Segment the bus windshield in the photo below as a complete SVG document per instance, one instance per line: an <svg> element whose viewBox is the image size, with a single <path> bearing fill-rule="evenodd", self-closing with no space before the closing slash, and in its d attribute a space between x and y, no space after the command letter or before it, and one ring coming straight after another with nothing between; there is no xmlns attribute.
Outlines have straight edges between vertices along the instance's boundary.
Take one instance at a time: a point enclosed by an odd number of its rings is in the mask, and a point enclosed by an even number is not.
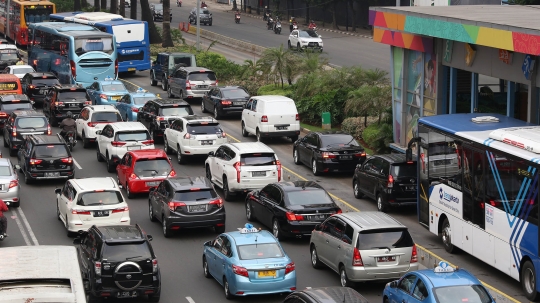
<svg viewBox="0 0 540 303"><path fill-rule="evenodd" d="M80 56L88 52L95 51L100 51L106 53L110 56L112 54L114 49L113 40L111 37L107 36L107 37L82 38L75 39L75 51L76 55Z"/></svg>
<svg viewBox="0 0 540 303"><path fill-rule="evenodd" d="M24 18L26 22L26 24L30 23L34 23L45 22L49 21L49 15L53 13L53 6L49 5L50 6L37 6L31 5L33 6L25 6L24 9Z"/></svg>

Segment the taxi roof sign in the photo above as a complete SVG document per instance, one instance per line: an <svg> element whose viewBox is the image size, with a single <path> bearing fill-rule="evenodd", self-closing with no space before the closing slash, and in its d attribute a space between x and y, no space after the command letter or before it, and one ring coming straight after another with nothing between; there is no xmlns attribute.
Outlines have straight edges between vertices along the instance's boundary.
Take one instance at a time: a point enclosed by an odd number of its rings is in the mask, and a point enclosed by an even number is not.
<svg viewBox="0 0 540 303"><path fill-rule="evenodd" d="M455 271L455 269L448 264L448 263L444 261L440 261L438 264L438 266L434 268L434 272L437 273L451 273Z"/></svg>
<svg viewBox="0 0 540 303"><path fill-rule="evenodd" d="M113 81L114 79L112 77L108 76L103 80L108 81Z"/></svg>
<svg viewBox="0 0 540 303"><path fill-rule="evenodd" d="M238 228L241 234L256 233L258 233L260 230L256 228L251 224L250 223L246 223L244 227L245 228Z"/></svg>
<svg viewBox="0 0 540 303"><path fill-rule="evenodd" d="M146 90L141 87L140 86L137 90L138 94L139 93L147 92L147 90Z"/></svg>

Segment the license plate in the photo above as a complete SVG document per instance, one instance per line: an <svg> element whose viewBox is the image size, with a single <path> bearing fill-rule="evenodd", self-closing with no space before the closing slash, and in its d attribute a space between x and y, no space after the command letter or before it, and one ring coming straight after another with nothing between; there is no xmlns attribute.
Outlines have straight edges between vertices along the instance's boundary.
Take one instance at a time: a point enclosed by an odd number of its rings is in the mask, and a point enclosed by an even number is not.
<svg viewBox="0 0 540 303"><path fill-rule="evenodd" d="M201 145L211 145L213 144L213 140L204 140L200 141Z"/></svg>
<svg viewBox="0 0 540 303"><path fill-rule="evenodd" d="M246 103L244 102L233 102L233 105L243 105Z"/></svg>
<svg viewBox="0 0 540 303"><path fill-rule="evenodd" d="M136 71L136 68L128 68L128 71Z"/></svg>
<svg viewBox="0 0 540 303"><path fill-rule="evenodd" d="M188 207L188 211L191 212L202 212L206 211L206 205L189 205Z"/></svg>
<svg viewBox="0 0 540 303"><path fill-rule="evenodd" d="M313 215L309 216L310 218L310 220L314 220L316 221L323 220L327 217L324 215Z"/></svg>
<svg viewBox="0 0 540 303"><path fill-rule="evenodd" d="M111 99L114 100L118 100L122 97L120 96L112 96Z"/></svg>
<svg viewBox="0 0 540 303"><path fill-rule="evenodd" d="M257 177L264 176L262 177L266 176L266 171L253 171L252 174L253 177Z"/></svg>
<svg viewBox="0 0 540 303"><path fill-rule="evenodd" d="M288 126L276 126L276 130L287 130L288 128Z"/></svg>
<svg viewBox="0 0 540 303"><path fill-rule="evenodd" d="M406 186L406 190L412 191L416 191L417 189L417 187L415 186Z"/></svg>
<svg viewBox="0 0 540 303"><path fill-rule="evenodd" d="M276 275L276 271L274 270L271 270L267 271L259 271L258 273L258 277L260 278L271 277L275 277Z"/></svg>
<svg viewBox="0 0 540 303"><path fill-rule="evenodd" d="M101 210L99 211L94 211L94 217L104 217L109 216L109 211L107 210Z"/></svg>
<svg viewBox="0 0 540 303"><path fill-rule="evenodd" d="M41 90L39 90L39 94L44 94L48 91L44 89L43 89Z"/></svg>
<svg viewBox="0 0 540 303"><path fill-rule="evenodd" d="M130 298L137 297L137 293L136 291L132 291L132 292L127 291L125 292L118 292L116 297L119 298Z"/></svg>
<svg viewBox="0 0 540 303"><path fill-rule="evenodd" d="M159 184L159 182L155 181L157 182L147 182L145 183L147 187L158 186Z"/></svg>
<svg viewBox="0 0 540 303"><path fill-rule="evenodd" d="M128 145L127 150L139 150L142 148L139 146L129 146Z"/></svg>
<svg viewBox="0 0 540 303"><path fill-rule="evenodd" d="M341 160L350 160L352 159L352 155L343 155L339 157Z"/></svg>
<svg viewBox="0 0 540 303"><path fill-rule="evenodd" d="M447 165L451 164L451 159L447 159L445 160L436 160L434 161L434 165Z"/></svg>
<svg viewBox="0 0 540 303"><path fill-rule="evenodd" d="M74 108L75 107L79 107L79 104L75 103L70 103L69 106L70 107Z"/></svg>
<svg viewBox="0 0 540 303"><path fill-rule="evenodd" d="M58 172L46 172L45 175L45 177L59 177L60 175L60 173Z"/></svg>
<svg viewBox="0 0 540 303"><path fill-rule="evenodd" d="M208 85L198 85L197 88L204 89L208 88Z"/></svg>
<svg viewBox="0 0 540 303"><path fill-rule="evenodd" d="M396 257L394 256L390 256L386 257L379 257L377 258L377 262L391 262L396 261Z"/></svg>

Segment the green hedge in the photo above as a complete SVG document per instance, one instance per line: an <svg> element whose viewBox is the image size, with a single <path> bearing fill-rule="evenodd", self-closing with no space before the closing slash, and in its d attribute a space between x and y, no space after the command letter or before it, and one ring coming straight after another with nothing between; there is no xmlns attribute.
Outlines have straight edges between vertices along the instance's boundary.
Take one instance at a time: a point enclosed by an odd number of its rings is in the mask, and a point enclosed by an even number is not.
<svg viewBox="0 0 540 303"><path fill-rule="evenodd" d="M392 142L393 138L393 132L391 124L382 123L380 124L375 123L370 125L364 129L362 135L362 139L377 153L386 153L390 151L388 145Z"/></svg>
<svg viewBox="0 0 540 303"><path fill-rule="evenodd" d="M293 97L294 92L294 88L293 86L289 86L287 85L282 88L273 84L269 84L271 85L265 85L260 87L257 92L257 95L279 95L289 97Z"/></svg>

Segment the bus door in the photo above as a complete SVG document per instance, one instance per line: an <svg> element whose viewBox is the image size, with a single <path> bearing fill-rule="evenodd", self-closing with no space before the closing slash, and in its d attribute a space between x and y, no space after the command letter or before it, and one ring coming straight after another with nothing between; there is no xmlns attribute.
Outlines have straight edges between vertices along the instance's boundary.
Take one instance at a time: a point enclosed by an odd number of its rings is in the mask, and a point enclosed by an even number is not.
<svg viewBox="0 0 540 303"><path fill-rule="evenodd" d="M419 223L429 228L429 188L430 184L428 178L428 145L424 139L419 145L418 161L419 186L417 187L418 195L418 215Z"/></svg>
<svg viewBox="0 0 540 303"><path fill-rule="evenodd" d="M481 150L472 147L464 143L461 157L462 177L463 209L463 219L483 229L485 228L485 199L484 197L485 193L484 186L486 182L486 164L485 153Z"/></svg>

